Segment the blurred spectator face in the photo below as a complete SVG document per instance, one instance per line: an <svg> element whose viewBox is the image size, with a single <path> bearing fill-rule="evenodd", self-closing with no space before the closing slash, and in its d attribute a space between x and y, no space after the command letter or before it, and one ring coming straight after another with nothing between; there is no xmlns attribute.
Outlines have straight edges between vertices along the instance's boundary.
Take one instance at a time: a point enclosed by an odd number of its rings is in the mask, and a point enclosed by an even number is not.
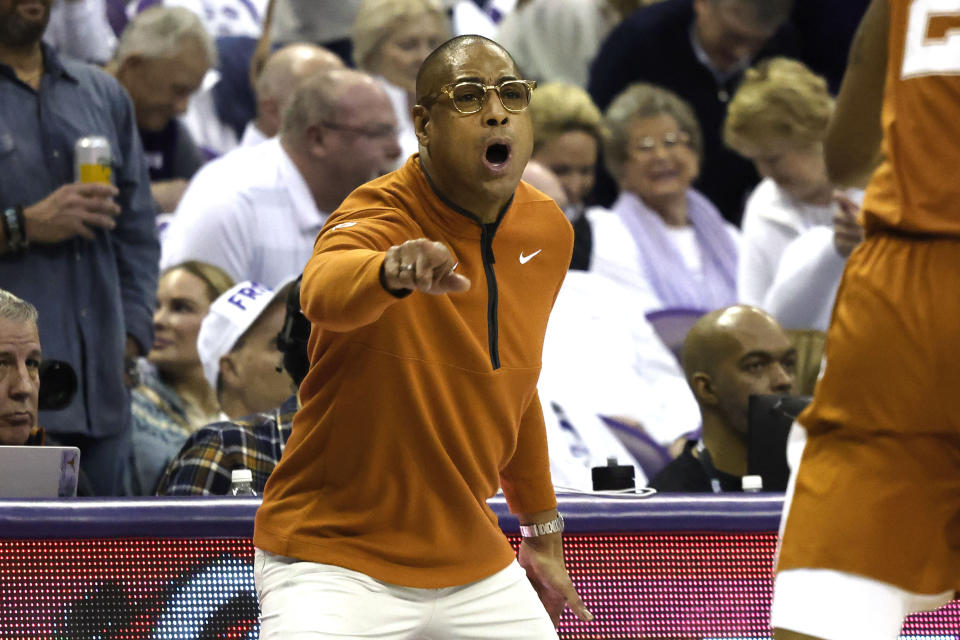
<svg viewBox="0 0 960 640"><path fill-rule="evenodd" d="M0 44L11 47L22 47L34 44L40 40L49 20L52 0L0 0Z"/></svg>
<svg viewBox="0 0 960 640"><path fill-rule="evenodd" d="M229 353L221 359L220 378L225 391L229 387L242 394L245 407L250 413L270 410L282 404L296 389L292 379L285 370L277 371L282 355L277 347L276 338L282 327L286 309L281 299L280 303L273 303L262 313Z"/></svg>
<svg viewBox="0 0 960 640"><path fill-rule="evenodd" d="M5 318L0 318L0 445L22 445L26 443L31 431L37 425L37 415L39 384L39 368L41 360L41 349L37 326L32 322L20 322Z"/></svg>
<svg viewBox="0 0 960 640"><path fill-rule="evenodd" d="M197 338L202 321L209 309L211 302L207 285L197 276L183 269L174 268L160 278L157 295L157 307L153 317L155 335L153 345L147 357L161 371L196 368L200 363L197 347Z"/></svg>
<svg viewBox="0 0 960 640"><path fill-rule="evenodd" d="M560 181L570 204L581 207L594 185L596 164L598 155L598 145L596 139L586 131L572 130L540 145L533 155L533 159L543 164L555 174Z"/></svg>
<svg viewBox="0 0 960 640"><path fill-rule="evenodd" d="M330 169L337 174L337 179L352 189L392 170L401 153L397 135L397 119L391 103L385 92L378 86L372 83L364 83L355 86L341 98L338 111L339 115L334 121L321 123L325 130L325 143L337 160L336 166Z"/></svg>
<svg viewBox="0 0 960 640"><path fill-rule="evenodd" d="M829 199L832 192L832 186L827 175L822 145L818 144L804 148L794 148L784 145L771 145L764 149L745 149L747 157L754 163L759 174L775 181L779 187L792 197L802 202L814 202Z"/></svg>
<svg viewBox="0 0 960 640"><path fill-rule="evenodd" d="M118 79L128 91L134 104L138 126L145 131L160 131L175 117L183 114L186 110L190 96L198 90L210 65L205 51L200 44L191 38L184 38L174 54L168 57L154 58L132 55L122 64L117 74Z"/></svg>
<svg viewBox="0 0 960 640"><path fill-rule="evenodd" d="M372 57L370 68L370 72L383 76L387 81L413 95L415 91L416 77L421 64L431 52L450 37L443 19L430 13L418 16L409 16L398 19L391 33L385 38Z"/></svg>
<svg viewBox="0 0 960 640"><path fill-rule="evenodd" d="M628 141L628 158L624 165L621 188L638 196L649 206L656 208L657 203L684 194L697 177L699 169L699 157L689 144L689 135L682 130L674 117L666 113L652 117L635 119L629 128Z"/></svg>
<svg viewBox="0 0 960 640"><path fill-rule="evenodd" d="M725 415L729 423L742 433L747 432L749 396L755 394L788 394L792 392L796 363L796 353L787 335L773 318L755 310L751 312L732 314L726 332L735 345L716 366L712 381L720 409ZM724 325L727 319L721 318L718 324Z"/></svg>
<svg viewBox="0 0 960 640"><path fill-rule="evenodd" d="M532 160L527 163L522 175L522 180L539 190L554 200L560 208L566 210L569 204L568 198L560 181L554 173L544 165L534 160Z"/></svg>
<svg viewBox="0 0 960 640"><path fill-rule="evenodd" d="M716 69L720 71L729 71L752 60L781 26L766 24L757 19L755 11L749 4L734 0L695 0L696 31L702 46Z"/></svg>

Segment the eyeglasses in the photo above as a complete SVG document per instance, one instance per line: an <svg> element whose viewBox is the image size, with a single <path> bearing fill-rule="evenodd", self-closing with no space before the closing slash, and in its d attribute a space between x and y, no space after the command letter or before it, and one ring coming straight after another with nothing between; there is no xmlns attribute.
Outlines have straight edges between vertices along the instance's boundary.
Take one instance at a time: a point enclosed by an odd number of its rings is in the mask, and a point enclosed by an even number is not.
<svg viewBox="0 0 960 640"><path fill-rule="evenodd" d="M321 121L320 124L325 127L331 129L355 134L374 139L378 139L396 137L398 133L396 127L386 125L370 128L347 125L330 121Z"/></svg>
<svg viewBox="0 0 960 640"><path fill-rule="evenodd" d="M691 137L687 132L680 131L678 132L668 132L659 140L653 136L646 136L642 138L635 144L631 148L631 154L641 157L645 157L655 152L656 148L661 145L664 149L669 151L682 146L690 147Z"/></svg>
<svg viewBox="0 0 960 640"><path fill-rule="evenodd" d="M508 80L495 85L487 85L477 82L466 82L454 83L443 86L439 91L449 97L454 108L459 112L465 114L471 114L479 112L485 104L487 94L491 89L496 91L503 106L507 111L515 113L522 112L528 107L533 91L537 85L537 81L523 80Z"/></svg>

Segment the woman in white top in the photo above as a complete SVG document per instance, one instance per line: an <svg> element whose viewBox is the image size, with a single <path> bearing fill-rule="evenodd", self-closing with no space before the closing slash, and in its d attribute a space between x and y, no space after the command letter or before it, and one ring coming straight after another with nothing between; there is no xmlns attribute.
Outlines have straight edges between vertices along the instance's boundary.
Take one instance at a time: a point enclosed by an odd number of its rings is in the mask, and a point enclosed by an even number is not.
<svg viewBox="0 0 960 640"><path fill-rule="evenodd" d="M434 49L451 37L449 21L440 0L363 0L353 26L353 57L358 67L377 77L381 81L393 104L398 122L398 139L402 152L398 162L398 166L419 149L413 126L412 109L416 102L416 78L420 65Z"/></svg>
<svg viewBox="0 0 960 640"><path fill-rule="evenodd" d="M624 284L645 313L668 308L711 310L727 306L736 302L736 277L738 253L738 231L724 220L714 205L691 186L699 172L702 149L702 135L693 109L673 92L648 84L633 84L612 101L604 117L608 132L604 147L605 160L620 189L620 195L610 210L591 209L588 213L594 236L591 271L601 273Z"/></svg>
<svg viewBox="0 0 960 640"><path fill-rule="evenodd" d="M859 201L858 193L838 194L829 180L823 158L823 140L834 103L825 81L799 62L784 58L775 58L764 62L749 70L730 104L724 134L728 145L752 161L764 179L749 198L742 221L743 238L738 277L738 301L768 309L768 298L785 249L793 240L812 227L830 225L838 210L837 198Z"/></svg>

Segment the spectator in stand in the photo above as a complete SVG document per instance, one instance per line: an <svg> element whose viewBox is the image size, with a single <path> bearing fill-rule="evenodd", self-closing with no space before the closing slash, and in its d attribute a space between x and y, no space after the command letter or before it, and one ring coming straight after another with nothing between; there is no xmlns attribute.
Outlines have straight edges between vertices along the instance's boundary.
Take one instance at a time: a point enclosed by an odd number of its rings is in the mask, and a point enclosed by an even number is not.
<svg viewBox="0 0 960 640"><path fill-rule="evenodd" d="M797 355L790 339L774 318L757 308L746 306L735 306L708 313L695 324L684 341L682 363L687 380L700 407L702 419L702 436L700 440L687 442L680 456L661 470L649 484L660 492L706 492L741 491L742 478L747 472L747 435L749 396L756 394L788 394L792 392Z"/></svg>
<svg viewBox="0 0 960 640"><path fill-rule="evenodd" d="M824 332L828 330L834 305L847 259L864 238L864 229L857 221L860 205L843 198L830 226L815 226L807 229L785 247L774 279L764 301L765 308L787 329L815 329Z"/></svg>
<svg viewBox="0 0 960 640"><path fill-rule="evenodd" d="M278 408L237 419L210 424L193 433L174 460L170 463L159 484L158 495L228 495L231 484L231 471L238 469L249 469L252 473L254 490L262 495L267 479L279 461L292 429L293 416L300 407L299 393L291 396ZM310 332L310 324L300 310L300 278L289 290L286 299L286 312L283 327L277 337L277 347L282 354L283 366L298 388L308 370L307 342Z"/></svg>
<svg viewBox="0 0 960 640"><path fill-rule="evenodd" d="M269 0L129 0L127 12L134 20L136 15L156 6L163 6L169 8L184 8L191 11L201 19L204 27L213 38L226 37L244 37L257 39L260 35Z"/></svg>
<svg viewBox="0 0 960 640"><path fill-rule="evenodd" d="M834 103L824 79L814 74L800 62L783 58L775 58L761 63L747 72L743 82L731 102L723 136L729 146L753 162L763 179L748 199L742 224L743 236L737 286L739 302L770 310L766 303L786 246L805 231L815 226L832 227L834 217L841 214L841 199L846 209L857 207L852 203L862 201L862 191L851 190L838 194L826 173L823 144Z"/></svg>
<svg viewBox="0 0 960 640"><path fill-rule="evenodd" d="M37 322L38 316L35 306L0 288L0 446L38 445L43 443L44 431L37 423L39 392L39 374L42 355Z"/></svg>
<svg viewBox="0 0 960 640"><path fill-rule="evenodd" d="M164 268L188 260L202 260L220 267L237 280L250 279L271 287L302 270L312 252L316 235L329 215L353 189L391 169L400 153L396 138L396 117L383 87L367 74L351 70L332 70L311 77L298 88L283 121L280 136L256 146L237 149L205 166L193 180L171 222L164 241L162 264Z"/></svg>
<svg viewBox="0 0 960 640"><path fill-rule="evenodd" d="M416 103L415 88L417 72L427 55L451 36L450 26L440 0L363 0L353 27L353 55L358 67L372 74L383 84L396 113L401 154L397 160L399 165L418 150L418 142L414 131L412 109Z"/></svg>
<svg viewBox="0 0 960 640"><path fill-rule="evenodd" d="M528 2L519 2L516 10L504 17L498 28L497 41L511 52L526 77L541 82L562 82L586 89L590 64L596 55L602 41L619 19L618 13L608 0L532 0ZM542 98L538 90L537 101Z"/></svg>
<svg viewBox="0 0 960 640"><path fill-rule="evenodd" d="M575 238L571 269L586 270L590 267L592 244L592 232L585 212L587 198L594 185L599 148L603 138L603 116L585 91L573 85L558 83L550 83L538 88L535 99L531 101L530 112L534 129L534 149L532 158L549 169L560 179L567 197L567 204L563 209L575 232Z"/></svg>
<svg viewBox="0 0 960 640"><path fill-rule="evenodd" d="M353 65L351 30L362 0L274 0L275 6L270 36L272 42L283 44L298 42L312 42L337 53L348 67Z"/></svg>
<svg viewBox="0 0 960 640"><path fill-rule="evenodd" d="M272 54L267 60L254 87L257 100L257 117L249 123L240 142L240 146L252 146L278 135L281 129L283 115L289 107L297 88L308 78L324 71L344 68L341 59L333 53L319 46L305 43L297 43L283 47Z"/></svg>
<svg viewBox="0 0 960 640"><path fill-rule="evenodd" d="M58 0L51 8L50 21L42 38L61 55L86 62L102 65L108 62L113 55L117 39L107 19L105 0Z"/></svg>
<svg viewBox="0 0 960 640"><path fill-rule="evenodd" d="M204 162L186 127L176 118L185 112L190 96L198 90L207 72L217 61L216 47L200 20L192 11L182 8L153 7L139 14L128 24L121 37L114 58L106 67L125 88L133 100L138 126L149 168L153 195L162 212L169 212L175 209L190 179Z"/></svg>
<svg viewBox="0 0 960 640"><path fill-rule="evenodd" d="M608 108L605 119L609 134L604 148L605 162L620 186L620 195L611 210L593 208L588 213L594 236L591 270L621 282L643 313L669 308L716 309L735 303L739 231L725 220L707 197L691 187L699 172L703 147L701 131L692 108L672 91L646 84L636 84L621 93Z"/></svg>
<svg viewBox="0 0 960 640"><path fill-rule="evenodd" d="M153 493L160 475L191 433L200 427L216 419L220 411L215 390L207 383L197 349L197 341L201 324L214 300L233 286L231 278L219 268L205 263L192 261L172 267L162 274L159 281L156 310L154 314L154 343L146 358L139 362L139 384L132 392L133 433L133 453L130 468L130 484L133 495L149 495Z"/></svg>
<svg viewBox="0 0 960 640"><path fill-rule="evenodd" d="M203 321L198 335L197 348L207 382L216 392L223 419L233 419L275 408L296 391L289 374L280 366L281 355L277 350L276 338L283 325L286 297L293 284L293 279L288 279L272 290L250 281L241 282L216 299Z"/></svg>
<svg viewBox="0 0 960 640"><path fill-rule="evenodd" d="M777 55L795 56L799 46L794 32L785 24L792 6L792 0L665 0L634 12L613 30L602 46L591 68L589 90L599 107L604 110L617 95L631 83L646 82L662 86L675 92L691 104L703 129L703 170L696 187L718 207L728 221L739 225L745 198L758 179L751 163L724 147L722 133L728 102L746 69L758 60Z"/></svg>
<svg viewBox="0 0 960 640"><path fill-rule="evenodd" d="M534 160L530 160L525 167L522 176L522 180L547 195L562 209L566 207L568 203L565 191L558 177L548 168L544 165Z"/></svg>
<svg viewBox="0 0 960 640"><path fill-rule="evenodd" d="M831 94L835 95L839 90L844 71L847 65L848 55L857 27L871 0L804 0L795 3L790 22L796 30L802 44L800 59L816 73L823 76L827 81Z"/></svg>
<svg viewBox="0 0 960 640"><path fill-rule="evenodd" d="M42 416L50 440L82 449L81 463L98 495L118 495L129 453L130 403L125 381L125 361L132 362L153 343L151 319L157 287L158 247L149 181L130 99L116 81L98 69L61 58L40 40L50 16L51 0L0 3L0 210L4 221L0 228L0 287L29 300L38 308L47 355L66 362L78 373L79 392L65 409ZM114 184L74 184L74 148L78 138L90 135L105 136L112 150L111 172Z"/></svg>
<svg viewBox="0 0 960 640"><path fill-rule="evenodd" d="M235 43L228 44L224 39L217 39L221 68L218 72L219 78L213 86L205 87L191 98L189 107L182 120L207 157L218 157L240 146L253 146L278 134L283 114L289 104L296 89L306 78L324 70L343 68L343 63L337 55L314 44L298 43L288 45L269 55L253 83L250 102L254 104L249 119L240 113L244 110L236 103L244 100L239 96L246 93L247 87L233 86L250 83L250 73L239 73L237 60L229 71L223 68L224 52L236 51Z"/></svg>

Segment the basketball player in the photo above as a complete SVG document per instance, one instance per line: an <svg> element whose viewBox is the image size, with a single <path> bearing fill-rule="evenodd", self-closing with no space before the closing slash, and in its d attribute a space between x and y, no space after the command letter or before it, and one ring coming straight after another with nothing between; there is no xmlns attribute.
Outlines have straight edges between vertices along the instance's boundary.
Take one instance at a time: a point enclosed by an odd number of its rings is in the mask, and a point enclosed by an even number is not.
<svg viewBox="0 0 960 640"><path fill-rule="evenodd" d="M791 436L793 475L784 517L772 614L776 640L896 639L905 615L946 604L960 585L960 417L953 399L960 385L960 94L960 3L955 0L873 0L858 31L826 144L827 167L835 184L853 185L874 169L861 216L868 237L851 255L841 285L828 338L825 368L811 406L800 416Z"/></svg>

